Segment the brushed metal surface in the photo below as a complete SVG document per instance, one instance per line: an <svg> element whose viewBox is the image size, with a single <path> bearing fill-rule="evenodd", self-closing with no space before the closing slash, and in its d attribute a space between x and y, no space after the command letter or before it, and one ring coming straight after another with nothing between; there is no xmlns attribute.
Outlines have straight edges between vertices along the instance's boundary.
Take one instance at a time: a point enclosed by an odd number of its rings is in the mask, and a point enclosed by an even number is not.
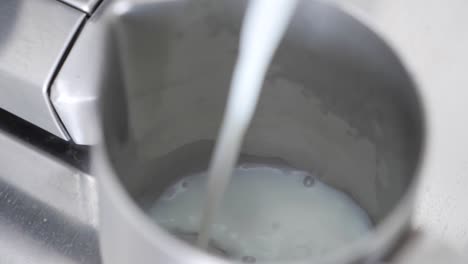
<svg viewBox="0 0 468 264"><path fill-rule="evenodd" d="M0 130L0 262L11 264L91 264L100 263L100 259L96 229L97 223L97 195L94 177L85 174L61 162L31 145L14 137Z"/></svg>
<svg viewBox="0 0 468 264"><path fill-rule="evenodd" d="M365 14L367 21L375 22L375 27L401 55L409 66L422 91L428 113L428 145L426 149L428 153L427 169L423 174L422 182L415 210L414 225L432 237L465 254L468 250L468 195L466 188L468 184L468 123L466 98L468 98L468 31L466 27L468 23L468 2L463 0L415 0L409 1L401 0L381 1L363 0L339 0L347 9L350 2L357 3L349 8L352 12L356 7L358 12Z"/></svg>
<svg viewBox="0 0 468 264"><path fill-rule="evenodd" d="M424 156L424 113L411 78L391 49L376 35L356 19L329 5L316 1L301 1L284 39L269 69L257 110L246 136L240 159L249 162L269 161L319 173L323 181L349 194L369 215L377 226L374 232L323 259L307 261L318 263L359 263L380 258L393 249L393 244L408 227L418 175L416 168ZM101 48L105 58L102 70L100 107L104 141L95 157L100 191L100 241L104 263L126 263L128 258L140 263L151 263L153 258L166 263L227 263L177 241L152 222L144 213L145 204L153 202L166 186L177 178L206 168L221 119L233 66L237 55L238 35L245 1L150 1L140 4L116 5L106 27L107 45Z"/></svg>
<svg viewBox="0 0 468 264"><path fill-rule="evenodd" d="M59 0L77 8L88 14L91 14L99 3L105 0ZM109 0L108 0L106 1L111 1Z"/></svg>
<svg viewBox="0 0 468 264"><path fill-rule="evenodd" d="M405 242L405 244L396 255L388 264L463 264L468 262L468 258L456 250L445 243L435 240L429 235L417 232L412 232L412 233ZM388 262L384 262L382 263L373 263L376 264L384 264Z"/></svg>
<svg viewBox="0 0 468 264"><path fill-rule="evenodd" d="M55 70L63 56L71 40L85 17L85 14L69 6L57 1L45 0L1 0L0 6L0 107L62 138L68 138L51 107L47 91Z"/></svg>
<svg viewBox="0 0 468 264"><path fill-rule="evenodd" d="M92 145L97 143L99 139L99 132L96 119L97 115L97 101L99 90L99 84L101 72L102 58L102 52L99 47L102 43L104 22L102 18L102 14L112 1L108 0L102 3L99 7L87 21L66 60L57 75L51 87L50 98L54 108L66 128L69 135L75 143L85 145Z"/></svg>

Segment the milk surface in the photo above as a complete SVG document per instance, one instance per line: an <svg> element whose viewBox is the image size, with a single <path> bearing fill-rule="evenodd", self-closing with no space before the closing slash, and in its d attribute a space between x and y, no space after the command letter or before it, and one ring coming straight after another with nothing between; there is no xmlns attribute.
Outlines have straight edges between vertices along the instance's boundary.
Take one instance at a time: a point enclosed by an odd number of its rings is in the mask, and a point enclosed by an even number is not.
<svg viewBox="0 0 468 264"><path fill-rule="evenodd" d="M210 246L215 253L246 262L274 260L285 260L320 257L357 239L366 233L372 227L371 222L366 212L345 194L322 182L306 172L295 170L274 168L261 165L249 165L236 168L213 221ZM149 213L159 225L182 238L194 243L199 231L206 189L206 172L185 177L167 189L151 208Z"/></svg>

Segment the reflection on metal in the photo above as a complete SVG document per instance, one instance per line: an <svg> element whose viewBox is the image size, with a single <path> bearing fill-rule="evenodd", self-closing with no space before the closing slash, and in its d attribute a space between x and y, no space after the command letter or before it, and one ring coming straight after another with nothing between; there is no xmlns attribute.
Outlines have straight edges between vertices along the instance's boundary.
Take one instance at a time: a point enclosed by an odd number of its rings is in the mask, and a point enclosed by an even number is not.
<svg viewBox="0 0 468 264"><path fill-rule="evenodd" d="M1 263L47 264L52 263L70 264L79 263L100 263L97 234L97 208L96 187L94 178L64 164L36 149L0 131L0 259Z"/></svg>
<svg viewBox="0 0 468 264"><path fill-rule="evenodd" d="M47 90L55 71L75 34L86 16L84 13L57 1L43 0L1 0L0 5L0 92L0 107L62 138L68 138L50 105Z"/></svg>
<svg viewBox="0 0 468 264"><path fill-rule="evenodd" d="M72 6L77 8L86 13L91 14L97 6L102 0L60 0L58 1L62 1Z"/></svg>
<svg viewBox="0 0 468 264"><path fill-rule="evenodd" d="M92 145L98 143L99 133L96 121L97 112L98 84L99 86L102 51L98 48L102 43L102 28L104 25L102 18L102 13L110 2L105 0L87 21L66 60L59 71L50 89L50 100L57 114L64 125L73 142L83 145Z"/></svg>

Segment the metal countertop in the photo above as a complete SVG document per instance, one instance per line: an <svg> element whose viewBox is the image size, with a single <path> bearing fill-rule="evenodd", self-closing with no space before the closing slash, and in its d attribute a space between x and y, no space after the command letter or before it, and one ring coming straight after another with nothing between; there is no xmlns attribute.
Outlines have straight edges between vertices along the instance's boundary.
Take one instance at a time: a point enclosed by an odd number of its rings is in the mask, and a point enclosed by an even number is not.
<svg viewBox="0 0 468 264"><path fill-rule="evenodd" d="M43 264L73 264L78 263L89 264L100 263L97 234L97 197L95 179L82 171L88 170L87 149L67 144L54 136L0 110L0 263Z"/></svg>

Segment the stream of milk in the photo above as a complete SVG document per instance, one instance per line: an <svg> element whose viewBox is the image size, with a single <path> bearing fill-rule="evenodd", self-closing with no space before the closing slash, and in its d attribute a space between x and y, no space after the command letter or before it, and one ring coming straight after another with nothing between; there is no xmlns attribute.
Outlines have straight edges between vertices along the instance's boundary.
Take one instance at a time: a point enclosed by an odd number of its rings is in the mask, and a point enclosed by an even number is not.
<svg viewBox="0 0 468 264"><path fill-rule="evenodd" d="M159 224L180 237L214 253L247 262L254 262L258 260L281 260L320 256L360 237L371 227L371 222L365 212L346 195L318 180L314 176L301 171L285 170L263 166L244 168L235 168L244 136L253 116L267 69L294 12L297 0L251 0L248 6L241 33L239 55L233 75L226 109L208 172L188 176L166 190L166 191L149 211Z"/></svg>
<svg viewBox="0 0 468 264"><path fill-rule="evenodd" d="M207 195L204 208L197 245L201 248L207 248L211 229L216 211L223 198L225 190L228 185L237 160L244 136L254 114L259 96L266 72L276 50L294 12L298 0L250 0L243 23L240 39L239 55L234 71L227 103L222 124L213 154L208 175Z"/></svg>

